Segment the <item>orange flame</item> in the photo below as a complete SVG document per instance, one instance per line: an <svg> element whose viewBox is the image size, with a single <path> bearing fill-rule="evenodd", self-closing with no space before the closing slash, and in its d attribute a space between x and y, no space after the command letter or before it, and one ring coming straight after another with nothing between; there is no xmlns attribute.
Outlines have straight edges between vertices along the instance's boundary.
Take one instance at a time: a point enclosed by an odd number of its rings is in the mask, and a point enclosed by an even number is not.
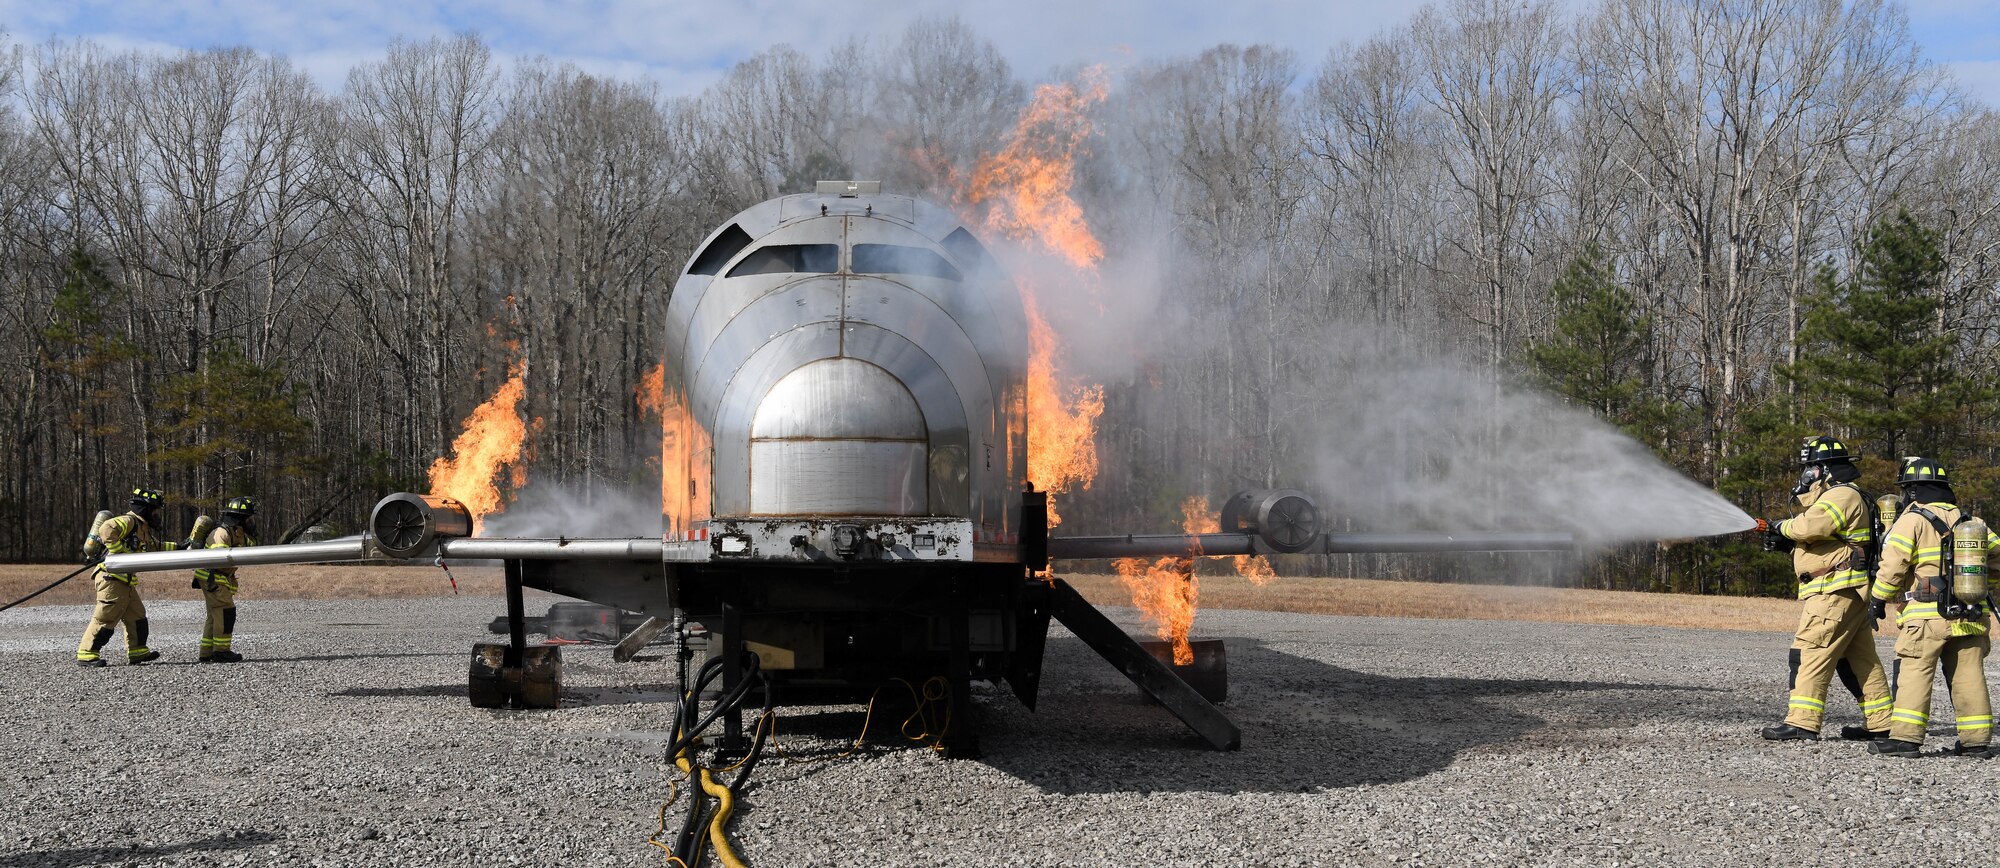
<svg viewBox="0 0 2000 868"><path fill-rule="evenodd" d="M486 517L504 511L506 499L495 482L504 471L512 488L525 484L526 472L525 448L529 428L518 410L525 393L525 361L517 359L509 365L509 376L489 399L475 408L463 421L461 433L452 442L450 457L438 457L428 471L430 493L458 500L472 517L475 535Z"/></svg>
<svg viewBox="0 0 2000 868"><path fill-rule="evenodd" d="M1105 254L1101 242L1094 236L1072 194L1075 182L1075 164L1092 129L1087 110L1106 99L1107 85L1101 67L1088 70L1079 84L1046 84L1038 87L1034 97L1004 141L1001 150L976 165L964 197L969 204L988 204L986 227L1012 239L1033 238L1080 270L1094 270Z"/></svg>
<svg viewBox="0 0 2000 868"><path fill-rule="evenodd" d="M646 459L646 466L660 472L660 502L663 508L673 488L666 482L670 478L667 472L667 362L661 362L639 377L639 385L632 389L632 400L639 405L639 418L642 422L648 419L658 420L660 424L660 453Z"/></svg>
<svg viewBox="0 0 2000 868"><path fill-rule="evenodd" d="M1078 383L1061 375L1060 344L1031 296L1024 296L1029 332L1029 359L1026 409L1030 422L1028 442L1028 476L1048 492L1066 492L1078 487L1087 489L1099 470L1094 438L1097 420L1106 408L1102 385ZM1061 524L1053 496L1049 500L1048 521L1051 528Z"/></svg>
<svg viewBox="0 0 2000 868"><path fill-rule="evenodd" d="M1184 517L1183 532L1192 534L1221 532L1219 514L1211 509L1206 497L1192 496L1183 502ZM1261 555L1236 555L1229 558L1237 574L1261 587L1275 578L1275 571L1269 562Z"/></svg>
<svg viewBox="0 0 2000 868"><path fill-rule="evenodd" d="M998 151L976 164L960 195L965 205L985 208L984 224L989 231L1008 238L1029 242L1077 271L1077 281L1093 294L1105 248L1091 230L1075 197L1076 163L1092 130L1087 110L1105 99L1107 88L1101 68L1087 71L1081 83L1041 85ZM1049 493L1049 527L1061 524L1054 495L1089 486L1098 470L1094 431L1104 408L1103 387L1079 380L1065 371L1061 340L1041 311L1042 284L1026 275L1018 275L1029 329L1029 356L1026 403L1028 422L1028 473L1030 481Z"/></svg>
<svg viewBox="0 0 2000 868"><path fill-rule="evenodd" d="M665 365L663 361L643 375L635 390L634 397L642 418L658 418L663 416L665 405Z"/></svg>
<svg viewBox="0 0 2000 868"><path fill-rule="evenodd" d="M1194 661L1189 636L1198 604L1200 583L1194 566L1203 552L1198 541L1191 541L1187 555L1162 557L1150 563L1139 557L1115 560L1113 566L1143 617L1154 626L1156 636L1171 643L1174 664L1189 665ZM1183 532L1194 534L1204 521L1213 521L1204 498L1192 495L1183 502Z"/></svg>

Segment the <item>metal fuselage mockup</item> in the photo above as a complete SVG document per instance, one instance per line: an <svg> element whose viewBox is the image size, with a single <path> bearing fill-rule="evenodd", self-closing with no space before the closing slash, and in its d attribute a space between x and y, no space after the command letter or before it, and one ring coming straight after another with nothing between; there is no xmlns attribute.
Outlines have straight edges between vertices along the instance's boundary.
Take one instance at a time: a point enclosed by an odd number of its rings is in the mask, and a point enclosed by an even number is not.
<svg viewBox="0 0 2000 868"><path fill-rule="evenodd" d="M816 191L768 200L735 215L704 240L683 271L666 306L662 451L662 535L653 539L534 539L474 537L463 507L449 498L403 493L382 499L358 538L321 543L111 556L108 566L122 572L361 560L499 559L506 563L513 639L502 668L519 680L525 646L519 588L533 587L672 621L677 652L691 620L708 626L710 653L741 649L751 652L779 703L850 701L892 678L946 677L954 709L970 709L969 680L1002 679L1029 708L1035 705L1043 646L1052 614L1220 749L1236 745L1236 727L1062 583L1035 575L1051 556L1080 558L1309 552L1569 549L1568 534L1324 534L1312 499L1291 490L1243 492L1223 504L1220 533L1047 538L1045 497L1028 487L1027 330L1020 292L970 230L951 211L862 182L821 182Z"/></svg>

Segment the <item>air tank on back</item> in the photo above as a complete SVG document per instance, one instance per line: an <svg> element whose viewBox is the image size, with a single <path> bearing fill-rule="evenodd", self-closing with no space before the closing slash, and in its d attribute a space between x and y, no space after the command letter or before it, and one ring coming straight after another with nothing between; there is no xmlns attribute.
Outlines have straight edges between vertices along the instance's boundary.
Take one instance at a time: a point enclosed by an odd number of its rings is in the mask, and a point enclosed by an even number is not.
<svg viewBox="0 0 2000 868"><path fill-rule="evenodd" d="M785 196L753 206L727 221L700 245L675 287L667 310L663 508L667 561L1019 561L1021 494L1026 479L1024 317L1018 294L973 234L949 211L909 197L883 194L875 182L822 182L814 193Z"/></svg>

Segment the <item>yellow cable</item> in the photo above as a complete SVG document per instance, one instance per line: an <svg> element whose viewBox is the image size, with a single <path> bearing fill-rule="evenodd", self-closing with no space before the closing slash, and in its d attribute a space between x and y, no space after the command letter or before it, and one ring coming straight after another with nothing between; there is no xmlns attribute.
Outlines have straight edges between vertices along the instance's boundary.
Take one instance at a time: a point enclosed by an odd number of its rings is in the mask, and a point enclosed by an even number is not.
<svg viewBox="0 0 2000 868"><path fill-rule="evenodd" d="M950 726L952 711L949 700L949 681L942 676L933 676L924 681L920 692L918 687L901 678L892 679L902 684L910 691L915 707L912 713L903 723L901 731L905 738L924 744L935 751L944 750L944 738ZM933 732L930 708L940 702L944 704L942 724ZM913 736L910 732L910 723L920 721L922 725L921 731Z"/></svg>
<svg viewBox="0 0 2000 868"><path fill-rule="evenodd" d="M726 836L725 826L734 808L734 796L730 788L715 781L712 772L704 767L700 773L702 789L709 795L718 799L718 809L709 826L710 840L716 855L726 868L748 868L747 864L738 857Z"/></svg>
<svg viewBox="0 0 2000 868"><path fill-rule="evenodd" d="M774 719L771 737L771 743L777 754L790 762L803 765L822 761L845 758L852 755L861 748L872 725L872 718L882 687L877 686L866 706L863 726L860 733L847 750L835 755L819 757L797 757L784 750L776 737Z"/></svg>
<svg viewBox="0 0 2000 868"><path fill-rule="evenodd" d="M666 799L661 803L658 814L658 828L645 842L665 852L665 864L669 866L678 866L678 868L692 868L672 852L672 848L658 839L667 832L666 814L673 801L677 800L680 789L679 782L669 779L670 790Z"/></svg>

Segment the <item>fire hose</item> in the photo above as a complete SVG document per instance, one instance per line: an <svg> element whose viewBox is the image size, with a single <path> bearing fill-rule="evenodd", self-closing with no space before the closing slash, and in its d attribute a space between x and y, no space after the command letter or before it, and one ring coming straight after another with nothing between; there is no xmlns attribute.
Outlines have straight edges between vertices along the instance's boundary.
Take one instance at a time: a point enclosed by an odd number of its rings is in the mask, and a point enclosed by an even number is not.
<svg viewBox="0 0 2000 868"><path fill-rule="evenodd" d="M41 588L21 598L0 607L0 611L5 611L33 599L42 594L95 567L96 562L86 564L52 583Z"/></svg>
<svg viewBox="0 0 2000 868"><path fill-rule="evenodd" d="M714 846L716 858L729 868L742 868L744 863L728 839L728 826L745 783L763 755L765 744L795 764L839 760L855 753L866 740L886 681L870 695L860 734L839 754L809 758L790 755L778 741L778 718L766 689L763 713L758 715L749 753L732 764L718 768L696 764L689 751L700 747L700 733L731 708L741 708L752 682L769 686L755 654L747 654L751 677L718 701L706 717L683 729L699 713L702 690L722 674L722 660L709 660L703 664L693 689L682 697L668 751L687 783L674 782L660 808L660 825L646 841L665 853L667 865L693 868L701 863L707 846ZM931 676L919 686L901 678L889 680L908 689L914 709L902 724L902 736L934 750L944 750L944 736L952 724L949 683L941 676ZM666 811L685 787L688 791L689 807L671 846L659 838L666 833ZM739 772L725 785L715 777L726 772ZM918 724L918 732L910 733L910 724Z"/></svg>
<svg viewBox="0 0 2000 868"><path fill-rule="evenodd" d="M685 776L691 803L671 846L658 839L666 832L665 809L663 805L659 830L646 842L667 853L669 865L699 866L710 845L720 861L730 868L744 868L745 864L730 844L726 830L742 788L761 759L773 724L772 695L755 653L747 653L745 677L716 701L707 715L700 715L700 696L703 689L721 675L723 661L718 657L706 661L699 671L694 685L684 696L676 712L673 733L666 753ZM701 746L700 734L728 711L741 710L753 687L763 684L765 706L758 718L752 744L745 756L730 766L714 768L698 764L692 753ZM717 779L717 774L736 770L736 776L726 784Z"/></svg>

